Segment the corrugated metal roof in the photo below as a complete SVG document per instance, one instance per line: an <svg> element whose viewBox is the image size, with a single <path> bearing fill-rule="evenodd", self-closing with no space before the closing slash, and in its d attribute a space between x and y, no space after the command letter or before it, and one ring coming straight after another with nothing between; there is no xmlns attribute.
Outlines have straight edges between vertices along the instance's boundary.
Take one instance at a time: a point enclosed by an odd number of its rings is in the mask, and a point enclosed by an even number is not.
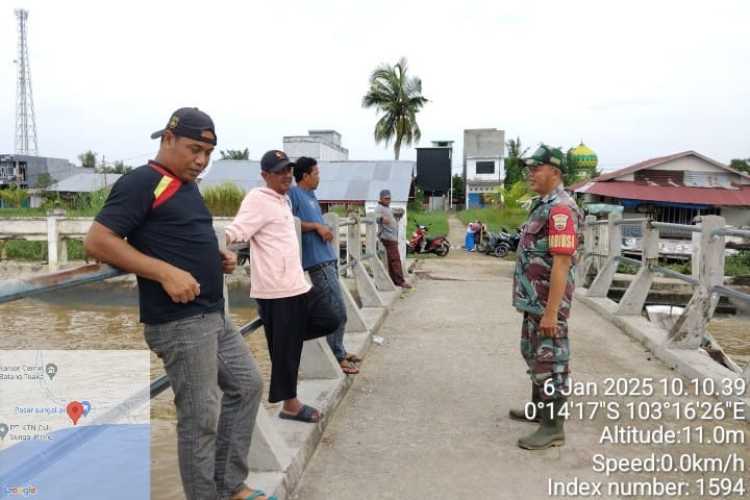
<svg viewBox="0 0 750 500"><path fill-rule="evenodd" d="M750 206L750 187L745 187L732 189L653 185L638 182L626 181L618 181L602 182L590 181L574 191L578 193L585 193L614 198L677 203L722 206Z"/></svg>
<svg viewBox="0 0 750 500"><path fill-rule="evenodd" d="M409 192L416 165L415 161L319 161L321 181L316 193L317 198L322 202L331 201L342 201L357 202L378 200L379 192L383 189L391 190L393 202L408 202ZM266 186L260 174L260 162L251 160L219 160L212 163L211 168L201 177L200 189L229 182L235 183L246 192L255 187Z"/></svg>
<svg viewBox="0 0 750 500"><path fill-rule="evenodd" d="M743 177L749 177L745 173L737 171L719 162L694 151L690 150L662 157L653 158L618 170L606 173L593 180L598 181L608 181L642 170L651 168L655 166L661 165L677 159L689 156L693 156L702 160L714 166L730 172L734 173Z"/></svg>
<svg viewBox="0 0 750 500"><path fill-rule="evenodd" d="M111 187L121 176L121 174L107 174L90 172L76 174L48 187L45 191L58 192L94 192L107 187Z"/></svg>

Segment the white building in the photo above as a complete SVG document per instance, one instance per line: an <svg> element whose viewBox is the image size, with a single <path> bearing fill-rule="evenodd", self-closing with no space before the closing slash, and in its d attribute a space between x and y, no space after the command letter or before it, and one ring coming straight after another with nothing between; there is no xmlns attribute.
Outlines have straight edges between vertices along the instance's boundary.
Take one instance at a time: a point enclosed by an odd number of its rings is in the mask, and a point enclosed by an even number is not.
<svg viewBox="0 0 750 500"><path fill-rule="evenodd" d="M336 130L310 130L308 136L283 136L283 149L291 159L295 159L304 156L312 158L320 161L344 161L348 160L348 149L341 146L341 136Z"/></svg>
<svg viewBox="0 0 750 500"><path fill-rule="evenodd" d="M495 193L503 184L505 176L504 165L505 134L503 130L488 129L468 129L464 130L463 154L464 158L464 173L466 189L465 208L482 208L486 203L484 195Z"/></svg>

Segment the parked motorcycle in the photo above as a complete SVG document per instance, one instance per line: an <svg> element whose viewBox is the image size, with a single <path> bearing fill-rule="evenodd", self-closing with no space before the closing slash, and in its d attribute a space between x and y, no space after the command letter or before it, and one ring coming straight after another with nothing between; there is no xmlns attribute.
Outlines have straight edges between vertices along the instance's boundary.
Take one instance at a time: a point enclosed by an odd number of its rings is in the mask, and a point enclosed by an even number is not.
<svg viewBox="0 0 750 500"><path fill-rule="evenodd" d="M450 243L445 235L436 236L431 238L426 235L429 230L429 226L425 225L417 225L416 229L406 246L407 254L411 254L415 253L420 254L433 253L441 257L445 256L449 253L450 247Z"/></svg>
<svg viewBox="0 0 750 500"><path fill-rule="evenodd" d="M516 230L516 232L512 234L506 231L502 231L497 234L492 249L492 253L499 258L505 257L511 251L515 252L517 250L520 239L520 231Z"/></svg>
<svg viewBox="0 0 750 500"><path fill-rule="evenodd" d="M497 257L503 257L512 251L516 251L520 238L520 232L516 231L513 235L505 227L501 227L501 230L497 232L487 232L483 235L481 243L478 246L478 251L482 252L488 255L493 255Z"/></svg>

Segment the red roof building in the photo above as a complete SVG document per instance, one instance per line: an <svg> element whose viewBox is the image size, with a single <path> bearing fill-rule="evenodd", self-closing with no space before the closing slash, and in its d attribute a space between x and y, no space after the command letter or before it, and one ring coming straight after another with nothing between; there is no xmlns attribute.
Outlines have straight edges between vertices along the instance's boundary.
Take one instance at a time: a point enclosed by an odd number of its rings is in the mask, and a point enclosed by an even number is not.
<svg viewBox="0 0 750 500"><path fill-rule="evenodd" d="M647 160L573 185L570 189L584 199L584 203L606 203L624 206L625 218L634 217L638 214L649 214L657 220L678 223L692 223L694 217L703 214L717 214L726 218L728 224L736 226L750 226L750 176L694 151L685 152Z"/></svg>

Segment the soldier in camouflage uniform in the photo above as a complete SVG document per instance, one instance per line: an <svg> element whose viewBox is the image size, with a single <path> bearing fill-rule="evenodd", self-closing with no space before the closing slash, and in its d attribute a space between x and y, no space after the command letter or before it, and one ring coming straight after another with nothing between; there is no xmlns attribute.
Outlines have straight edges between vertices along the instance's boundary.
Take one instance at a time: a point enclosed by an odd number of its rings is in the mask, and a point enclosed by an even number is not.
<svg viewBox="0 0 750 500"><path fill-rule="evenodd" d="M561 391L566 386L569 374L569 361L570 353L567 321L570 311L574 286L574 270L578 228L582 225L582 215L574 200L564 191L561 178L566 168L564 157L560 149L546 146L542 144L532 156L524 161L531 189L539 195L532 204L528 220L522 230L514 276L513 306L524 314L521 339L521 352L527 364L532 383L532 401L535 405L535 418L526 418L525 411L511 410L510 417L518 420L540 423L539 428L529 436L519 439L518 444L523 449L543 449L564 444L563 418L559 413L565 401Z"/></svg>

